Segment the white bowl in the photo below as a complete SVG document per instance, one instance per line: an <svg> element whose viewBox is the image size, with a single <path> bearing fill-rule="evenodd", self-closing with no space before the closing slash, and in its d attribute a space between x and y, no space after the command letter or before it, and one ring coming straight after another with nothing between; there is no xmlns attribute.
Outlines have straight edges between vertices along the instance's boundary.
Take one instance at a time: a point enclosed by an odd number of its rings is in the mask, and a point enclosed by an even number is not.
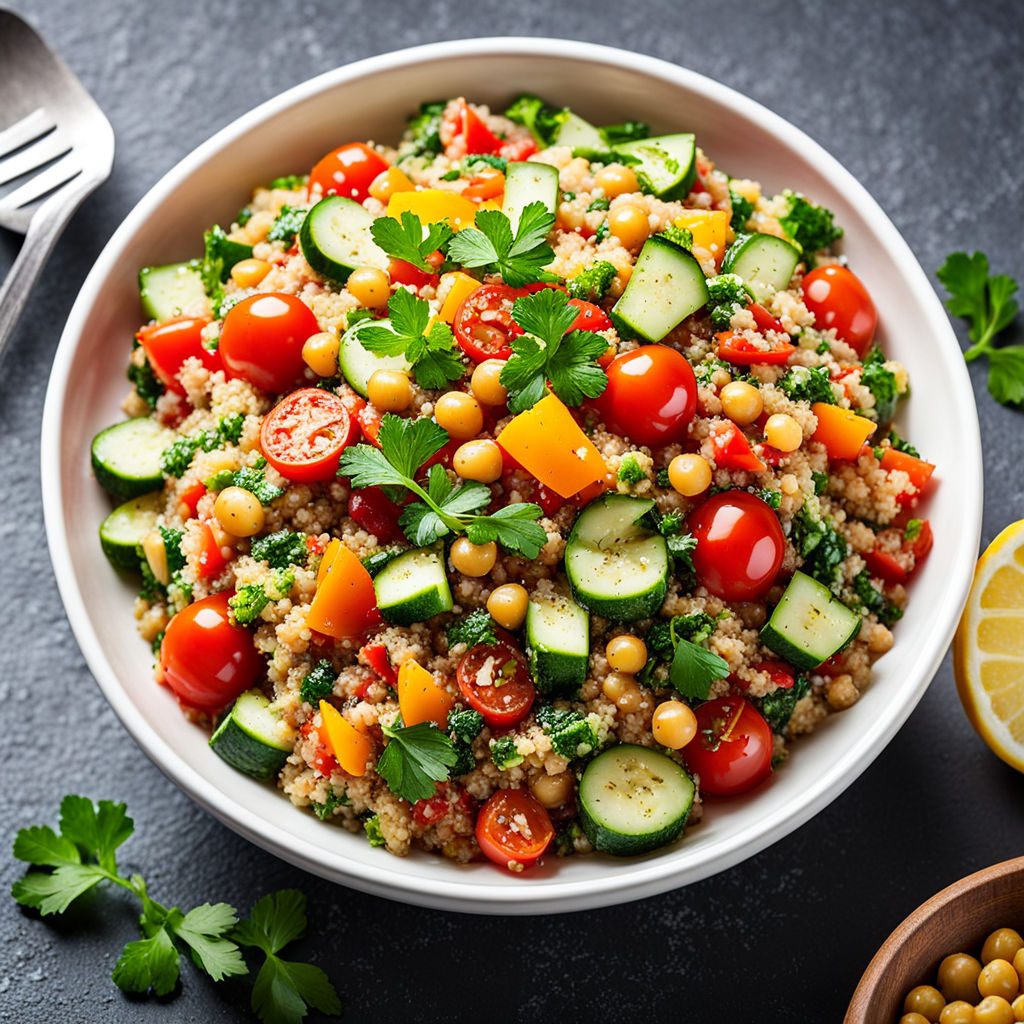
<svg viewBox="0 0 1024 1024"><path fill-rule="evenodd" d="M525 913L567 911L637 899L701 879L747 858L802 824L849 786L895 734L923 694L944 655L966 596L977 552L982 504L980 440L972 391L954 335L923 271L885 214L848 172L800 131L754 102L702 76L650 57L578 42L506 38L439 43L363 60L304 83L241 117L184 159L147 194L121 225L98 259L71 313L54 362L45 408L42 443L43 502L53 564L68 618L89 665L116 714L149 757L192 798L235 830L282 858L334 881L410 903L480 913ZM829 206L847 232L841 246L880 310L880 338L887 352L909 366L915 395L901 410L901 431L938 463L937 486L926 510L935 531L935 550L914 582L911 604L896 630L896 645L876 666L873 683L855 707L828 720L815 734L795 744L792 757L768 783L746 798L709 804L704 821L676 845L640 859L619 860L597 855L550 861L540 869L514 877L485 862L463 867L424 853L396 859L294 807L277 791L233 771L209 750L204 733L186 722L168 692L152 683L150 652L133 630L133 588L111 572L96 540L96 529L110 505L90 474L87 442L101 428L118 419L130 338L140 318L135 274L140 266L192 257L211 222L228 223L258 183L311 166L323 153L352 138L394 142L421 101L459 95L500 106L520 91L533 91L602 124L641 116L658 132L690 130L719 166L774 190L792 186Z"/></svg>

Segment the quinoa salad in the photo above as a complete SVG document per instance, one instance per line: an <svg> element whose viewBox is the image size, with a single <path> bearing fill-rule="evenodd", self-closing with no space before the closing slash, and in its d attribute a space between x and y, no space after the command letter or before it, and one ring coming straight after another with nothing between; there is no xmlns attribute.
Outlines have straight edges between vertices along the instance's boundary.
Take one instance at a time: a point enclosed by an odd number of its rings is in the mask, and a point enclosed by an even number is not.
<svg viewBox="0 0 1024 1024"><path fill-rule="evenodd" d="M596 126L548 98L521 95L502 114L461 98L422 105L400 140L347 141L308 170L261 185L230 225L211 225L193 259L140 270L141 324L132 345L123 418L92 440L91 466L113 501L99 540L115 568L142 580L134 617L155 658L155 678L210 737L211 757L280 788L296 806L402 857L417 848L521 871L557 853L640 854L671 844L730 797L756 789L783 767L793 741L859 700L907 602L907 582L932 545L931 527L916 509L935 468L892 428L909 375L874 342L877 314L867 289L841 256L842 227L811 195L766 191L737 167L720 168L690 132L656 135L641 121Z"/></svg>

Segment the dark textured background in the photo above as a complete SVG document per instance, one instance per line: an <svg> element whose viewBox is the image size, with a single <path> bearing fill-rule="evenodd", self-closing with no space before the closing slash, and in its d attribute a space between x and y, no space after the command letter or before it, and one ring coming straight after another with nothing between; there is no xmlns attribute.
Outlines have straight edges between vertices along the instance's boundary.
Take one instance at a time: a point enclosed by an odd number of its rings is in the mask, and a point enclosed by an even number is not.
<svg viewBox="0 0 1024 1024"><path fill-rule="evenodd" d="M909 910L955 878L1023 851L1024 780L985 749L963 717L947 658L924 700L887 750L842 797L800 830L737 868L684 889L631 905L567 916L508 919L466 917L406 907L327 884L254 848L188 802L130 741L91 679L63 616L45 544L40 507L37 440L48 369L66 314L94 257L135 201L181 156L247 108L314 74L357 58L423 42L478 35L548 35L620 45L689 66L748 94L798 125L839 158L879 200L930 274L952 248L985 248L997 269L1024 277L1021 248L1024 7L1016 2L845 2L637 1L599 10L524 0L459 7L434 0L331 4L325 0L134 4L126 0L12 0L56 46L109 116L118 139L114 174L74 218L26 311L0 381L0 594L15 595L0 647L0 696L6 713L0 735L0 844L6 851L17 827L53 819L66 791L127 801L138 830L123 852L131 868L144 872L156 897L169 903L225 899L245 910L268 889L297 885L310 895L310 933L294 951L325 966L343 995L346 1021L435 1020L632 1020L837 1021L874 950ZM132 903L111 892L56 922L21 914L6 894L20 867L0 851L0 1020L22 1023L244 1021L247 985L213 985L186 965L181 992L172 1002L127 1000L108 975L123 943L135 937ZM985 391L984 366L971 366L985 441L986 506L983 542L1024 513L1024 416L995 405ZM16 250L16 240L0 232L0 270Z"/></svg>

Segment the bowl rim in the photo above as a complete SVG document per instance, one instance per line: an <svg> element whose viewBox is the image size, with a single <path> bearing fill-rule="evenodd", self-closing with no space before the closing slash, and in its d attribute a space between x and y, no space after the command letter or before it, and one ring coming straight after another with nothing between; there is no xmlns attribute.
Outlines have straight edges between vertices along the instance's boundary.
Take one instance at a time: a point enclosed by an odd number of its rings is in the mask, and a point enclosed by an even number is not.
<svg viewBox="0 0 1024 1024"><path fill-rule="evenodd" d="M366 58L320 74L271 98L229 123L172 167L132 208L97 258L71 310L55 354L44 407L41 442L42 499L51 560L65 612L91 672L123 725L156 765L194 801L249 840L301 868L364 891L417 904L474 913L527 913L568 911L638 899L707 877L754 855L800 826L845 790L889 742L919 702L941 662L967 596L981 530L982 474L980 435L973 393L965 365L951 356L961 351L939 300L905 240L869 193L838 161L800 129L752 99L701 74L657 58L603 45L551 38L487 37L425 44ZM745 827L707 845L701 862L681 867L672 856L640 862L597 879L551 880L528 888L509 878L484 887L463 882L455 870L450 880L424 887L424 879L363 865L334 854L326 864L324 851L249 811L186 764L180 755L148 724L118 680L91 625L76 579L62 568L72 564L60 474L61 419L74 352L93 298L129 241L173 189L219 151L269 118L340 84L380 72L468 56L550 57L569 62L602 63L670 82L756 121L783 144L799 151L860 211L867 214L918 303L929 313L927 329L935 335L952 373L950 382L963 415L964 442L974 464L960 467L960 485L975 495L961 529L966 541L948 567L945 612L931 623L930 634L944 638L917 669L915 685L896 714L864 731L830 770L820 774L791 813L769 822L755 818Z"/></svg>

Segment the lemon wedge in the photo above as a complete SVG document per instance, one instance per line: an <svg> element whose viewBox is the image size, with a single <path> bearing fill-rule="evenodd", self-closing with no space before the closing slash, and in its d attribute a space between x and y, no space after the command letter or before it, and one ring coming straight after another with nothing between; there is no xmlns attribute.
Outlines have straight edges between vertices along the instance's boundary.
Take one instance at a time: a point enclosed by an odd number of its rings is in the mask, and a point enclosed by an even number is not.
<svg viewBox="0 0 1024 1024"><path fill-rule="evenodd" d="M954 670L958 690L967 715L975 729L998 756L1018 770L1024 772L1024 519L1007 527L991 543L978 562L971 591L954 640Z"/></svg>

